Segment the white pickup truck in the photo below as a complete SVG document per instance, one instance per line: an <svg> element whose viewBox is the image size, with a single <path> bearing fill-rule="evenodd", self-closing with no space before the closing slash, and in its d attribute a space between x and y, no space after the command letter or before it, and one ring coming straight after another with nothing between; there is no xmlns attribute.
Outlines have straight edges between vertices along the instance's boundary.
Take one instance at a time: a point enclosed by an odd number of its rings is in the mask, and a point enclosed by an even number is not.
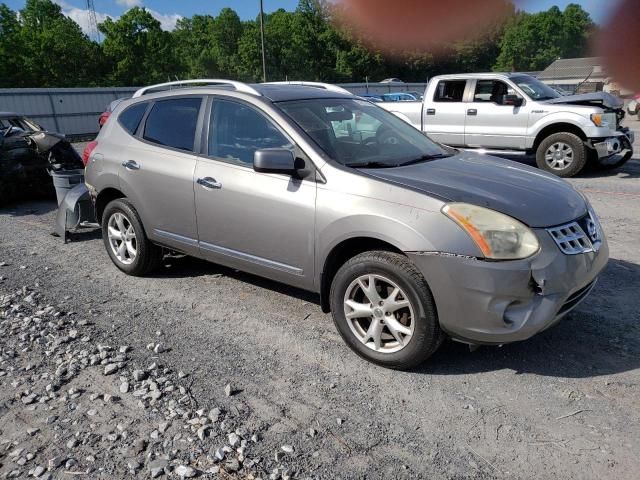
<svg viewBox="0 0 640 480"><path fill-rule="evenodd" d="M452 146L483 151L490 153L526 154L535 153L538 167L563 177L575 176L589 161L603 168L618 168L632 156L633 133L619 124L625 115L622 100L607 93L602 93L562 96L556 91L529 75L516 73L508 74L488 73L435 76L426 86L423 102L383 102L377 104L413 125L438 142Z"/></svg>

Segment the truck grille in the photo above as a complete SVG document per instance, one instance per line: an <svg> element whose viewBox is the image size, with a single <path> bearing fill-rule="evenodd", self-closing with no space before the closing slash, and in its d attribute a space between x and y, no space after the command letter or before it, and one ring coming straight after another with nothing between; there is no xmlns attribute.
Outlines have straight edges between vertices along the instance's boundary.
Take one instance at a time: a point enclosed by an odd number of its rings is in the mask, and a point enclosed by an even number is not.
<svg viewBox="0 0 640 480"><path fill-rule="evenodd" d="M596 218L589 213L577 220L567 224L547 229L550 234L562 252L568 255L575 255L599 250L602 240L602 235L601 230Z"/></svg>

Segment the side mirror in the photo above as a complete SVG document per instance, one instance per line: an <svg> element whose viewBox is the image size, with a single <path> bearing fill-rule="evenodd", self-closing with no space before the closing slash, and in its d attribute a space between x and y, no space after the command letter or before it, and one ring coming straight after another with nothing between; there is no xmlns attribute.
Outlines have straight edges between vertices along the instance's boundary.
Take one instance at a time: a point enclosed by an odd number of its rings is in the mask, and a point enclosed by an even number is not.
<svg viewBox="0 0 640 480"><path fill-rule="evenodd" d="M277 173L297 176L298 177L303 177L306 171L303 159L296 159L292 151L284 148L274 148L272 149L265 149L257 150L254 154L253 167L256 172L267 173Z"/></svg>
<svg viewBox="0 0 640 480"><path fill-rule="evenodd" d="M506 94L508 95L504 95L503 105L505 105L519 107L523 104L523 98L517 95L511 94Z"/></svg>

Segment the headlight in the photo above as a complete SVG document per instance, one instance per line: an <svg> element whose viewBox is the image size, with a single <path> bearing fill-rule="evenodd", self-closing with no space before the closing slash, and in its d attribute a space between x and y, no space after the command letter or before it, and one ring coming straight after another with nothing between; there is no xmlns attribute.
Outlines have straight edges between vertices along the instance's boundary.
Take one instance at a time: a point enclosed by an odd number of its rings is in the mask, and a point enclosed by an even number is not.
<svg viewBox="0 0 640 480"><path fill-rule="evenodd" d="M595 114L591 114L591 119L592 123L598 127L607 126L606 122L603 119L602 115L597 113Z"/></svg>
<svg viewBox="0 0 640 480"><path fill-rule="evenodd" d="M449 203L442 208L442 212L458 224L476 243L486 258L500 260L523 259L535 254L539 249L539 243L533 232L525 225L511 217L489 209L465 203Z"/></svg>

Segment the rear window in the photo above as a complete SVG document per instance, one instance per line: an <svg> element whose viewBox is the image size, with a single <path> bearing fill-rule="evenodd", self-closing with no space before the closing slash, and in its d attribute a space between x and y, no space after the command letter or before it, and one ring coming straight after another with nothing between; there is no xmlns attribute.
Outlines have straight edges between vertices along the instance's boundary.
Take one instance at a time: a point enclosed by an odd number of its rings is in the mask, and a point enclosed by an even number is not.
<svg viewBox="0 0 640 480"><path fill-rule="evenodd" d="M198 114L202 101L200 97L163 100L156 102L148 116L145 125L143 139L165 146L192 152L194 144Z"/></svg>
<svg viewBox="0 0 640 480"><path fill-rule="evenodd" d="M438 83L434 97L434 102L462 102L467 80L443 80Z"/></svg>
<svg viewBox="0 0 640 480"><path fill-rule="evenodd" d="M126 130L131 134L134 134L137 129L140 122L141 121L148 106L148 102L144 102L135 104L127 108L119 115L118 120L122 127Z"/></svg>

